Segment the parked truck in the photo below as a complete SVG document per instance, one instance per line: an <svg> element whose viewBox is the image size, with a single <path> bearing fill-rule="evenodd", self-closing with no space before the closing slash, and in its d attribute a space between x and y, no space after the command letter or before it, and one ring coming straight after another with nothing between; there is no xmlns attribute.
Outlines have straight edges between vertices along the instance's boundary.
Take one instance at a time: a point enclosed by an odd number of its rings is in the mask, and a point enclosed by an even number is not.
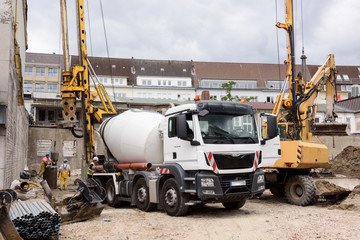
<svg viewBox="0 0 360 240"><path fill-rule="evenodd" d="M166 112L165 116L155 112L136 110L130 110L104 121L101 125L99 131L104 144L108 150L107 154L98 157L102 160L101 164L96 166L93 177L106 191L106 200L109 205L114 206L120 202L130 202L141 210L146 211L154 210L158 207L163 208L170 216L178 216L185 215L191 205L221 202L226 209L237 209L242 207L248 197L261 193L265 190L264 172L258 167L261 162L262 149L268 139L278 138L276 117L272 115L261 114L260 120L267 120L268 126L268 137L263 139L257 127L255 111L251 105L235 102L199 101L192 104L181 105L171 108Z"/></svg>
<svg viewBox="0 0 360 240"><path fill-rule="evenodd" d="M118 115L103 87L99 82L87 56L85 35L84 10L83 0L76 0L79 50L79 65L70 69L69 58L66 9L65 0L61 0L62 31L63 35L64 68L61 92L64 119L63 126L71 128L74 136L84 138L84 161L88 163L93 158L96 147L94 122L102 123L99 130L101 137L101 143L107 150L105 154L96 153L101 160L101 164L95 167L94 179L105 188L107 204L114 206L120 202L129 202L144 211L150 211L158 207L162 208L171 216L185 215L191 205L219 202L229 209L237 209L242 207L249 196L262 193L265 189L265 180L263 171L258 168L262 160L262 151L279 142L278 130L276 116L267 114L260 114L258 120L261 124L256 124L255 110L248 104L234 102L200 101L171 108L163 115L155 112L131 110ZM79 136L73 129L77 121L76 101L81 101L82 109L80 117L83 122L83 135ZM266 135L256 126L262 126L265 120L267 124ZM103 107L99 108L93 102L98 96ZM96 92L90 91L90 81L93 81ZM106 115L114 116L106 119Z"/></svg>

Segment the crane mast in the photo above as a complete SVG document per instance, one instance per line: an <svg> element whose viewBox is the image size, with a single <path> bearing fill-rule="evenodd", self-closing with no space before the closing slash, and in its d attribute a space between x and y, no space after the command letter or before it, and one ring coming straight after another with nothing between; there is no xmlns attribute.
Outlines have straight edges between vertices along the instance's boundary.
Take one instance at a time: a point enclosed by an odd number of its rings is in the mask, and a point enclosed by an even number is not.
<svg viewBox="0 0 360 240"><path fill-rule="evenodd" d="M77 16L78 42L79 56L79 65L73 67L70 72L69 57L68 36L67 25L66 0L60 0L62 25L64 64L63 81L61 90L63 113L64 121L63 126L72 128L73 129L77 121L76 110L76 99L81 98L81 109L83 124L84 150L85 148L84 156L86 163L92 158L94 151L94 131L92 115L94 112L90 90L86 43L85 34L84 11L84 7L83 0L76 0Z"/></svg>

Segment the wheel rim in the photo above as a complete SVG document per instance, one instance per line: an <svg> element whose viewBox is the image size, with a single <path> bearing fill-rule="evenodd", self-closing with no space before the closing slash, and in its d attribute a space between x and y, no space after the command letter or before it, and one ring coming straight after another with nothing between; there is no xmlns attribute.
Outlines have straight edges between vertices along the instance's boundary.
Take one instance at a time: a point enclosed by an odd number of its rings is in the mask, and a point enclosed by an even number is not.
<svg viewBox="0 0 360 240"><path fill-rule="evenodd" d="M176 190L173 188L169 188L166 192L165 197L165 201L168 206L172 207L176 206L177 202L177 197Z"/></svg>
<svg viewBox="0 0 360 240"><path fill-rule="evenodd" d="M146 195L146 190L144 186L143 186L139 188L137 192L137 197L139 202L144 203L146 199L147 193Z"/></svg>
<svg viewBox="0 0 360 240"><path fill-rule="evenodd" d="M293 196L298 197L296 198L301 198L303 196L304 192L304 190L302 186L298 184L297 184L293 186L292 190Z"/></svg>
<svg viewBox="0 0 360 240"><path fill-rule="evenodd" d="M109 201L112 202L114 198L114 196L113 187L109 187L108 195L107 196Z"/></svg>

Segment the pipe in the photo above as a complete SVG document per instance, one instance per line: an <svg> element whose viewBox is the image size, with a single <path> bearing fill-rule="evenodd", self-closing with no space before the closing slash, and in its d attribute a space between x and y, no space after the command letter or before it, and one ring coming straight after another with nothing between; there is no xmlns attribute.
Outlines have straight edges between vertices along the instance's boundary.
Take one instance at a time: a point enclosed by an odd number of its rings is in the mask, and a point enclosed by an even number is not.
<svg viewBox="0 0 360 240"><path fill-rule="evenodd" d="M152 168L152 164L150 163L129 163L125 164L117 164L113 165L114 168L118 170L127 169L137 170L146 169L150 169ZM104 166L102 165L99 165L95 166L91 169L98 171L102 171L104 170Z"/></svg>
<svg viewBox="0 0 360 240"><path fill-rule="evenodd" d="M51 190L46 180L44 180L40 182L41 185L44 190L44 191L48 198L50 202L51 202L53 195Z"/></svg>

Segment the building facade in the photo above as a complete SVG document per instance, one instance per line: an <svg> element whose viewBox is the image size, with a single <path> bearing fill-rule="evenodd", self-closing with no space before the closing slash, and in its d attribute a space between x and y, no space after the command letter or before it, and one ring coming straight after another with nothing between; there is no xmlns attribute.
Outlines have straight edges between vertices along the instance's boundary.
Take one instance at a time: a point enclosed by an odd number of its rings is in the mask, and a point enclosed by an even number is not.
<svg viewBox="0 0 360 240"><path fill-rule="evenodd" d="M27 14L27 0L11 1L0 0L0 43L1 41L0 50L0 189L4 189L9 188L13 180L18 179L20 171L25 169L27 162L28 132L28 115L24 106L23 85L23 74L25 70L25 53L27 46L26 36Z"/></svg>
<svg viewBox="0 0 360 240"><path fill-rule="evenodd" d="M231 92L232 96L248 99L252 102L267 103L267 108L274 103L283 87L287 66L280 64L232 63L185 61L157 60L89 57L89 62L95 73L90 81L91 89L95 92L94 83L101 83L118 111L122 111L132 107L163 112L172 104L180 104L194 100L195 96L205 92L209 93L211 99L221 100L227 94L226 89L221 86L225 83L234 82ZM60 89L62 66L62 60L61 55L28 53L26 65L25 92L32 92L30 112L34 115L34 122L47 125L58 124L62 119L62 110L60 102ZM337 96L338 100L346 99L351 96L351 90L355 91L360 89L359 83L360 67L352 66L337 66ZM338 107L340 122L350 122L351 125L356 124L355 116L353 111ZM317 70L318 66L308 65L306 69L306 79L310 80ZM324 112L320 106L315 120L321 122L324 117ZM320 105L325 103L325 93L321 92L318 99ZM76 65L78 61L78 56L71 56L71 66ZM296 72L301 72L301 65L296 66ZM352 127L352 133L360 132ZM99 100L95 100L98 106L101 107Z"/></svg>

